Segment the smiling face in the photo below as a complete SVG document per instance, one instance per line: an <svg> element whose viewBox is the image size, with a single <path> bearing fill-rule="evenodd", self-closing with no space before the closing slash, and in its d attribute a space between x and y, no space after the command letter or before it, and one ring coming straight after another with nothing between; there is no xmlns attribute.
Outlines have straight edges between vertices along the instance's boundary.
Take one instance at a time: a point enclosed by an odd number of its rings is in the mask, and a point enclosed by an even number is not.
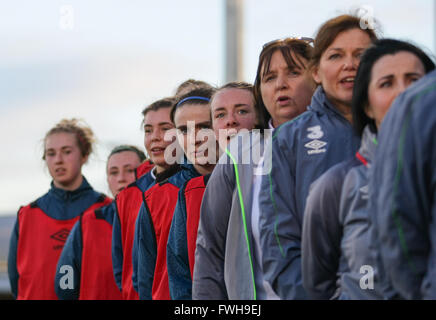
<svg viewBox="0 0 436 320"><path fill-rule="evenodd" d="M170 119L170 114L171 108L162 108L155 111L152 110L146 113L144 120L144 144L151 161L155 164L156 173L162 172L169 167L164 156L165 150L173 141L164 141L165 134L170 130L174 129L174 125Z"/></svg>
<svg viewBox="0 0 436 320"><path fill-rule="evenodd" d="M179 143L182 147L188 160L192 163L198 172L203 175L212 172L217 159L217 143L212 128L210 112L210 108L208 104L192 104L186 103L177 109L174 115L174 120L178 133L178 137ZM210 150L214 151L215 155L209 155Z"/></svg>
<svg viewBox="0 0 436 320"><path fill-rule="evenodd" d="M66 190L75 190L81 185L83 178L82 179L81 168L88 158L83 156L79 148L75 134L63 132L57 132L59 133L54 133L48 136L45 141L45 154L44 152L45 160L51 176L52 176L54 185L58 188Z"/></svg>
<svg viewBox="0 0 436 320"><path fill-rule="evenodd" d="M378 130L385 115L389 109L395 98L409 86L413 83L421 78L425 75L425 69L423 64L416 55L406 51L402 51L392 55L386 55L380 58L374 65L371 72L371 78L368 89L368 97L369 105L365 111L369 118L373 119Z"/></svg>
<svg viewBox="0 0 436 320"><path fill-rule="evenodd" d="M328 98L341 112L345 114L350 112L354 81L360 61L361 56L364 51L371 43L371 39L367 33L359 29L355 28L340 33L326 50L322 54L319 64L314 70L313 75L314 79L317 83L321 84Z"/></svg>
<svg viewBox="0 0 436 320"><path fill-rule="evenodd" d="M276 50L272 55L269 69L266 73L262 68L262 74L260 88L262 99L268 112L271 116L274 128L292 119L305 111L310 102L314 90L313 85L305 73L307 62L303 57L295 58L295 54L291 53L296 61L301 60L305 65L289 67L280 50Z"/></svg>
<svg viewBox="0 0 436 320"><path fill-rule="evenodd" d="M257 117L254 105L254 99L253 95L249 90L234 88L228 88L219 91L215 94L211 102L212 125L216 138L227 143L230 139L233 136L242 129L252 130L257 125ZM220 136L220 129L222 133L226 133L226 137L221 139Z"/></svg>
<svg viewBox="0 0 436 320"><path fill-rule="evenodd" d="M124 188L131 183L135 181L135 169L139 166L141 162L136 152L130 151L123 151L121 152L115 153L108 158L107 171L107 179L110 191L114 197Z"/></svg>

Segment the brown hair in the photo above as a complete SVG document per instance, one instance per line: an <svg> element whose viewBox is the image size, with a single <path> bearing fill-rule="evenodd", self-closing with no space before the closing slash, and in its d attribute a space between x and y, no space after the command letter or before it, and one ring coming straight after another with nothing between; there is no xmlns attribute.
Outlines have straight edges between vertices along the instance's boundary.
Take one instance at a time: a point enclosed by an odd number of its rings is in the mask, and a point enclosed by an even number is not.
<svg viewBox="0 0 436 320"><path fill-rule="evenodd" d="M256 110L259 112L259 122L262 128L268 128L268 122L271 117L264 104L261 94L261 80L269 71L272 55L277 51L281 52L289 68L299 67L307 70L307 66L302 62L301 57L309 61L311 58L313 49L307 41L293 38L285 39L274 41L265 45L264 46L260 54L256 76L254 84L254 94Z"/></svg>
<svg viewBox="0 0 436 320"><path fill-rule="evenodd" d="M93 150L93 144L95 141L94 132L87 126L83 120L73 118L71 119L63 119L51 129L47 133L44 139L44 146L46 141L46 140L50 135L58 133L70 133L75 135L77 143L83 157L89 156ZM43 160L45 160L45 149L44 147Z"/></svg>
<svg viewBox="0 0 436 320"><path fill-rule="evenodd" d="M179 96L176 102L173 106L171 110L170 117L171 121L174 122L175 114L177 109L181 107L185 104L207 105L210 104L210 100L212 96L216 90L214 87L207 87L205 88L200 88L194 89L181 96ZM192 97L196 99L188 99Z"/></svg>
<svg viewBox="0 0 436 320"><path fill-rule="evenodd" d="M212 88L212 86L206 82L200 80L188 79L182 83L178 86L175 93L176 99L182 96L195 89L200 89L204 88L207 89Z"/></svg>
<svg viewBox="0 0 436 320"><path fill-rule="evenodd" d="M361 27L361 18L353 15L345 14L331 19L325 22L318 30L316 37L314 41L314 48L312 56L310 60L308 69L312 70L319 65L320 60L322 55L333 42L340 33L353 29L359 29L368 34L368 35L372 42L374 42L378 39L375 31L369 28L363 29Z"/></svg>
<svg viewBox="0 0 436 320"><path fill-rule="evenodd" d="M154 102L143 109L142 114L145 119L146 114L151 111L157 111L163 108L172 108L175 102L176 101L174 97L167 97L162 99L161 99Z"/></svg>
<svg viewBox="0 0 436 320"><path fill-rule="evenodd" d="M245 90L251 93L251 94L253 98L253 102L256 115L257 121L260 125L256 125L256 129L263 129L265 128L263 124L263 115L262 110L258 109L256 102L255 104L254 93L254 86L251 84L246 82L240 81L236 81L234 82L230 82L218 88L212 96L210 100L212 103L212 101L217 93L223 90L228 89L238 89Z"/></svg>
<svg viewBox="0 0 436 320"><path fill-rule="evenodd" d="M136 156L137 154L139 160L141 163L147 159L145 153L137 147L133 145L119 145L112 149L107 159L107 163L108 162L112 155L127 151L130 151L136 153Z"/></svg>

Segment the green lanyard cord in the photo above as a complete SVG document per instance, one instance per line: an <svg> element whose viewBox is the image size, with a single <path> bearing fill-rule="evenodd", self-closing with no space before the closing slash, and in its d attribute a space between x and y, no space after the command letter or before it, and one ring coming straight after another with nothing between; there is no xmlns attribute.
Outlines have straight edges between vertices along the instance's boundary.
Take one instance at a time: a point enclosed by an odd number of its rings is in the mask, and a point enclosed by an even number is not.
<svg viewBox="0 0 436 320"><path fill-rule="evenodd" d="M243 219L245 237L248 250L249 260L250 264L251 274L253 284L253 288L254 300L257 300L257 297L255 279L253 265L251 253L250 242L248 236L248 230L246 220L245 212L245 208L243 200L239 177L239 173L236 161L227 148L226 150L227 154L233 162L234 166L238 195L241 208L242 219Z"/></svg>

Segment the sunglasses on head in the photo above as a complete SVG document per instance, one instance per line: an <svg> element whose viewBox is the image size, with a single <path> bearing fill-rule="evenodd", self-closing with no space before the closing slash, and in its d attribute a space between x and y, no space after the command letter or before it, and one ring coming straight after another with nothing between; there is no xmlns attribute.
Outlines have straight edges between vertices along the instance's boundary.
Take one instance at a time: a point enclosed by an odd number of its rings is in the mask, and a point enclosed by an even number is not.
<svg viewBox="0 0 436 320"><path fill-rule="evenodd" d="M279 43L284 43L289 42L295 40L297 40L305 42L308 44L312 44L314 41L315 40L309 37L287 37L289 38L284 38L273 40L268 42L263 45L262 50L272 45Z"/></svg>

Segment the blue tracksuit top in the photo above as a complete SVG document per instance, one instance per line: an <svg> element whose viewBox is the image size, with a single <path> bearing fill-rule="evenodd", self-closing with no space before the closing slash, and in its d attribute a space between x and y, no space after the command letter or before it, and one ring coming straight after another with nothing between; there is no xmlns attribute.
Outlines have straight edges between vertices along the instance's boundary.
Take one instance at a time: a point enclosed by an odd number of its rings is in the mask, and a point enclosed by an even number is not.
<svg viewBox="0 0 436 320"><path fill-rule="evenodd" d="M393 287L405 299L436 299L436 71L433 71L410 87L397 98L388 112L381 126L377 151L370 175L370 211L377 217L376 224L380 241L379 247L383 265L386 269L386 273Z"/></svg>
<svg viewBox="0 0 436 320"><path fill-rule="evenodd" d="M137 257L137 261L133 261L133 270L134 274L132 278L135 290L137 289L141 300L150 300L152 297L152 291L153 279L157 254L156 240L154 237L154 227L150 218L150 214L147 209L147 207L142 204L137 219L135 229L134 252L136 251ZM179 188L182 188L185 182L199 175L192 164L188 163L180 164L180 170L176 173L168 178L168 182Z"/></svg>
<svg viewBox="0 0 436 320"><path fill-rule="evenodd" d="M188 242L188 224L187 226L188 217L198 213L198 219L200 215L200 206L197 212L193 212L192 203L191 208L186 206L188 205L185 194L186 189L190 180L188 180L179 191L177 203L175 208L167 243L167 266L170 292L171 300L192 300L192 281L189 257ZM209 174L202 177L202 181L206 184L211 175ZM198 204L202 204L202 197L197 197Z"/></svg>
<svg viewBox="0 0 436 320"><path fill-rule="evenodd" d="M265 165L271 169L270 173L263 176L259 200L261 214L259 224L263 256L262 263L266 279L281 299L303 299L307 297L303 288L301 270L301 244L303 215L307 197L311 183L332 166L353 156L360 146L360 140L353 130L351 125L327 99L323 89L319 87L312 98L311 104L306 112L276 129L271 144L265 152Z"/></svg>
<svg viewBox="0 0 436 320"><path fill-rule="evenodd" d="M82 234L80 226L80 219L74 226L67 239L58 262L55 283L55 290L56 294L60 300L78 300L80 293L80 278L82 267ZM65 290L60 288L61 279L63 274L59 272L61 266L68 265L73 268L73 289ZM102 218L110 224L112 225L115 209L115 202L113 202L103 207L99 208Z"/></svg>
<svg viewBox="0 0 436 320"><path fill-rule="evenodd" d="M120 220L118 214L115 212L113 219L112 244L112 261L114 273L115 280L118 287L121 291L122 284L123 256L122 238L121 225ZM148 173L142 176L137 180L133 182L130 186L135 185L143 192L154 185L155 181L150 170ZM136 250L133 249L132 255L136 255ZM117 209L115 204L115 210ZM135 249L135 245L132 246Z"/></svg>
<svg viewBox="0 0 436 320"><path fill-rule="evenodd" d="M102 194L95 191L88 182L84 176L83 181L79 188L72 191L68 191L55 187L53 182L51 182L51 188L46 194L36 200L37 206L46 214L50 217L57 220L68 220L76 217L79 215L104 196ZM11 287L13 295L17 297L19 275L17 269L16 263L18 238L18 221L17 219L11 237L8 258L8 270Z"/></svg>

